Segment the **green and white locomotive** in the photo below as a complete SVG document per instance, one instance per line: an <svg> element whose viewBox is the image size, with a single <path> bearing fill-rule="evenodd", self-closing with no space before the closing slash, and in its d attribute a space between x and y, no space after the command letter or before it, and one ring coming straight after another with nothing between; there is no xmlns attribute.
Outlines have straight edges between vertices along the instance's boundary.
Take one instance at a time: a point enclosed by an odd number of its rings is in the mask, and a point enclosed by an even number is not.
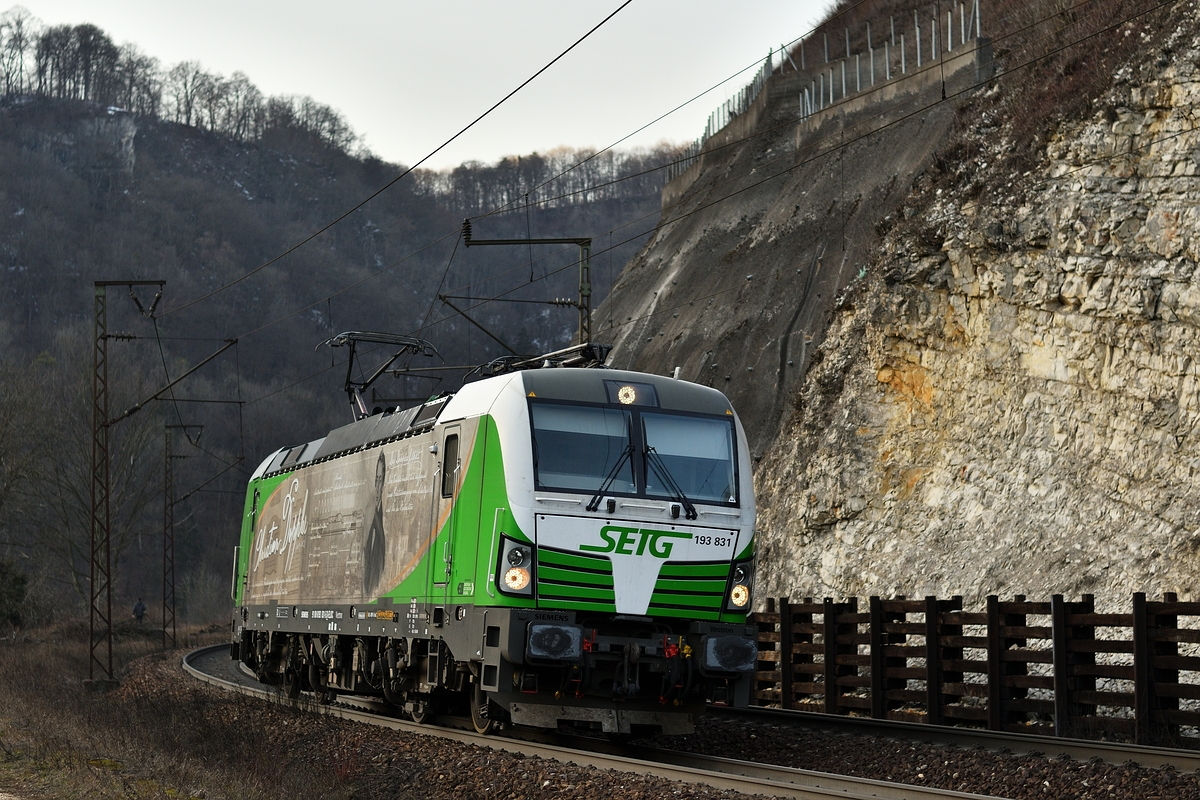
<svg viewBox="0 0 1200 800"><path fill-rule="evenodd" d="M380 696L421 722L436 712L469 710L476 728L485 732L501 721L546 728L572 723L611 733L689 732L706 702L747 705L757 658L756 629L748 623L753 571L755 507L746 438L729 401L719 391L681 380L602 367L603 351L584 345L519 364L413 408L370 414L315 441L281 449L263 461L249 483L235 568L232 656L294 697L305 689L327 699L339 693Z"/></svg>

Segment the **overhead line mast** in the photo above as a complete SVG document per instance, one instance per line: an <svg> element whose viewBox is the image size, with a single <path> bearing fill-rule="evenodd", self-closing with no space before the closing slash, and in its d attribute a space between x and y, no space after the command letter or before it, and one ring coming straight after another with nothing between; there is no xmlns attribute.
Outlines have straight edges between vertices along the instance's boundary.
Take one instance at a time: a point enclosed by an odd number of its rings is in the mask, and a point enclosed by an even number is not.
<svg viewBox="0 0 1200 800"><path fill-rule="evenodd" d="M591 305L590 258L592 241L590 237L502 239L492 239L478 240L472 239L471 219L464 219L462 226L462 238L465 246L523 245L574 244L580 247L579 266L579 299L575 302L563 300L546 301L556 305L574 305L579 311L579 322L578 343L582 345L591 341Z"/></svg>
<svg viewBox="0 0 1200 800"><path fill-rule="evenodd" d="M94 286L94 347L92 437L92 471L90 530L89 642L89 681L93 680L98 666L105 681L113 681L112 652L112 589L111 585L109 429L114 421L109 419L107 346L109 338L124 338L119 335L109 335L107 331L107 291L110 286L128 286L130 296L143 315L153 315L166 281L132 281L95 281ZM148 312L134 293L134 286L155 286L158 290Z"/></svg>

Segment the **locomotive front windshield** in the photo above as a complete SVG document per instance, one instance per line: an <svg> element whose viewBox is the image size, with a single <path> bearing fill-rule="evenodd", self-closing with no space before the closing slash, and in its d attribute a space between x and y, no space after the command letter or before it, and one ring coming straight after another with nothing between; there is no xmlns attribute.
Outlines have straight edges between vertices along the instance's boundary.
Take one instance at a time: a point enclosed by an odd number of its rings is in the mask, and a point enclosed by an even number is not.
<svg viewBox="0 0 1200 800"><path fill-rule="evenodd" d="M617 473L610 485L613 492L630 493L635 492L632 461L628 456L631 415L623 410L583 406L567 406L537 403L531 407L535 439L535 464L538 487L595 492L616 467Z"/></svg>
<svg viewBox="0 0 1200 800"><path fill-rule="evenodd" d="M729 420L653 413L643 413L641 417L646 451L658 455L647 459L646 492L652 496L669 496L671 480L691 500L722 504L736 502L735 476L733 462L733 430Z"/></svg>
<svg viewBox="0 0 1200 800"><path fill-rule="evenodd" d="M733 506L738 503L733 419L665 412L534 401L530 405L533 433L535 478L537 489L604 493L674 499L681 493L689 500Z"/></svg>

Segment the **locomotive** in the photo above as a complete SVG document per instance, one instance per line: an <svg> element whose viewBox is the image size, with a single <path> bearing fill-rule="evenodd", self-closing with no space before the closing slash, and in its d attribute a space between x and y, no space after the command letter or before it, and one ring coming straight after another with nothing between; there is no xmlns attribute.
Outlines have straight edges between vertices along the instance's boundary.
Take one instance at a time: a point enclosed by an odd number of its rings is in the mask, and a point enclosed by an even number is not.
<svg viewBox="0 0 1200 800"><path fill-rule="evenodd" d="M365 411L360 385L346 380L359 419L314 441L281 448L262 461L249 480L234 568L231 657L292 698L307 690L327 702L341 693L379 697L421 723L438 713L470 713L475 729L484 733L507 723L553 729L563 723L623 736L654 732L689 733L706 703L747 705L757 659L756 628L746 620L752 604L755 507L746 436L723 393L685 380L604 367L607 348L585 344L539 357L494 364L477 380L411 408ZM400 341L350 332L331 343Z"/></svg>

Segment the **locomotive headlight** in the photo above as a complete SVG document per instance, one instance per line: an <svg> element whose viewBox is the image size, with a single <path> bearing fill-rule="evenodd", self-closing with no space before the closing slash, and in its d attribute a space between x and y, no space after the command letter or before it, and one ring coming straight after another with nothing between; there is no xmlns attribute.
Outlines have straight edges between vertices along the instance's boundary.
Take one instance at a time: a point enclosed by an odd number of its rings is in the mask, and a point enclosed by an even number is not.
<svg viewBox="0 0 1200 800"><path fill-rule="evenodd" d="M529 552L526 548L519 546L515 546L508 550L506 558L509 565L513 567L518 567L528 563Z"/></svg>
<svg viewBox="0 0 1200 800"><path fill-rule="evenodd" d="M725 610L739 612L748 610L751 600L751 589L753 577L752 562L735 562L731 575Z"/></svg>
<svg viewBox="0 0 1200 800"><path fill-rule="evenodd" d="M512 567L507 570L504 575L503 580L505 587L510 591L515 592L519 592L527 588L530 583L530 574L527 569L520 567Z"/></svg>
<svg viewBox="0 0 1200 800"><path fill-rule="evenodd" d="M501 534L500 548L497 556L498 560L496 568L495 579L501 592L511 595L533 596L532 577L534 566L533 547L529 544L520 542Z"/></svg>

